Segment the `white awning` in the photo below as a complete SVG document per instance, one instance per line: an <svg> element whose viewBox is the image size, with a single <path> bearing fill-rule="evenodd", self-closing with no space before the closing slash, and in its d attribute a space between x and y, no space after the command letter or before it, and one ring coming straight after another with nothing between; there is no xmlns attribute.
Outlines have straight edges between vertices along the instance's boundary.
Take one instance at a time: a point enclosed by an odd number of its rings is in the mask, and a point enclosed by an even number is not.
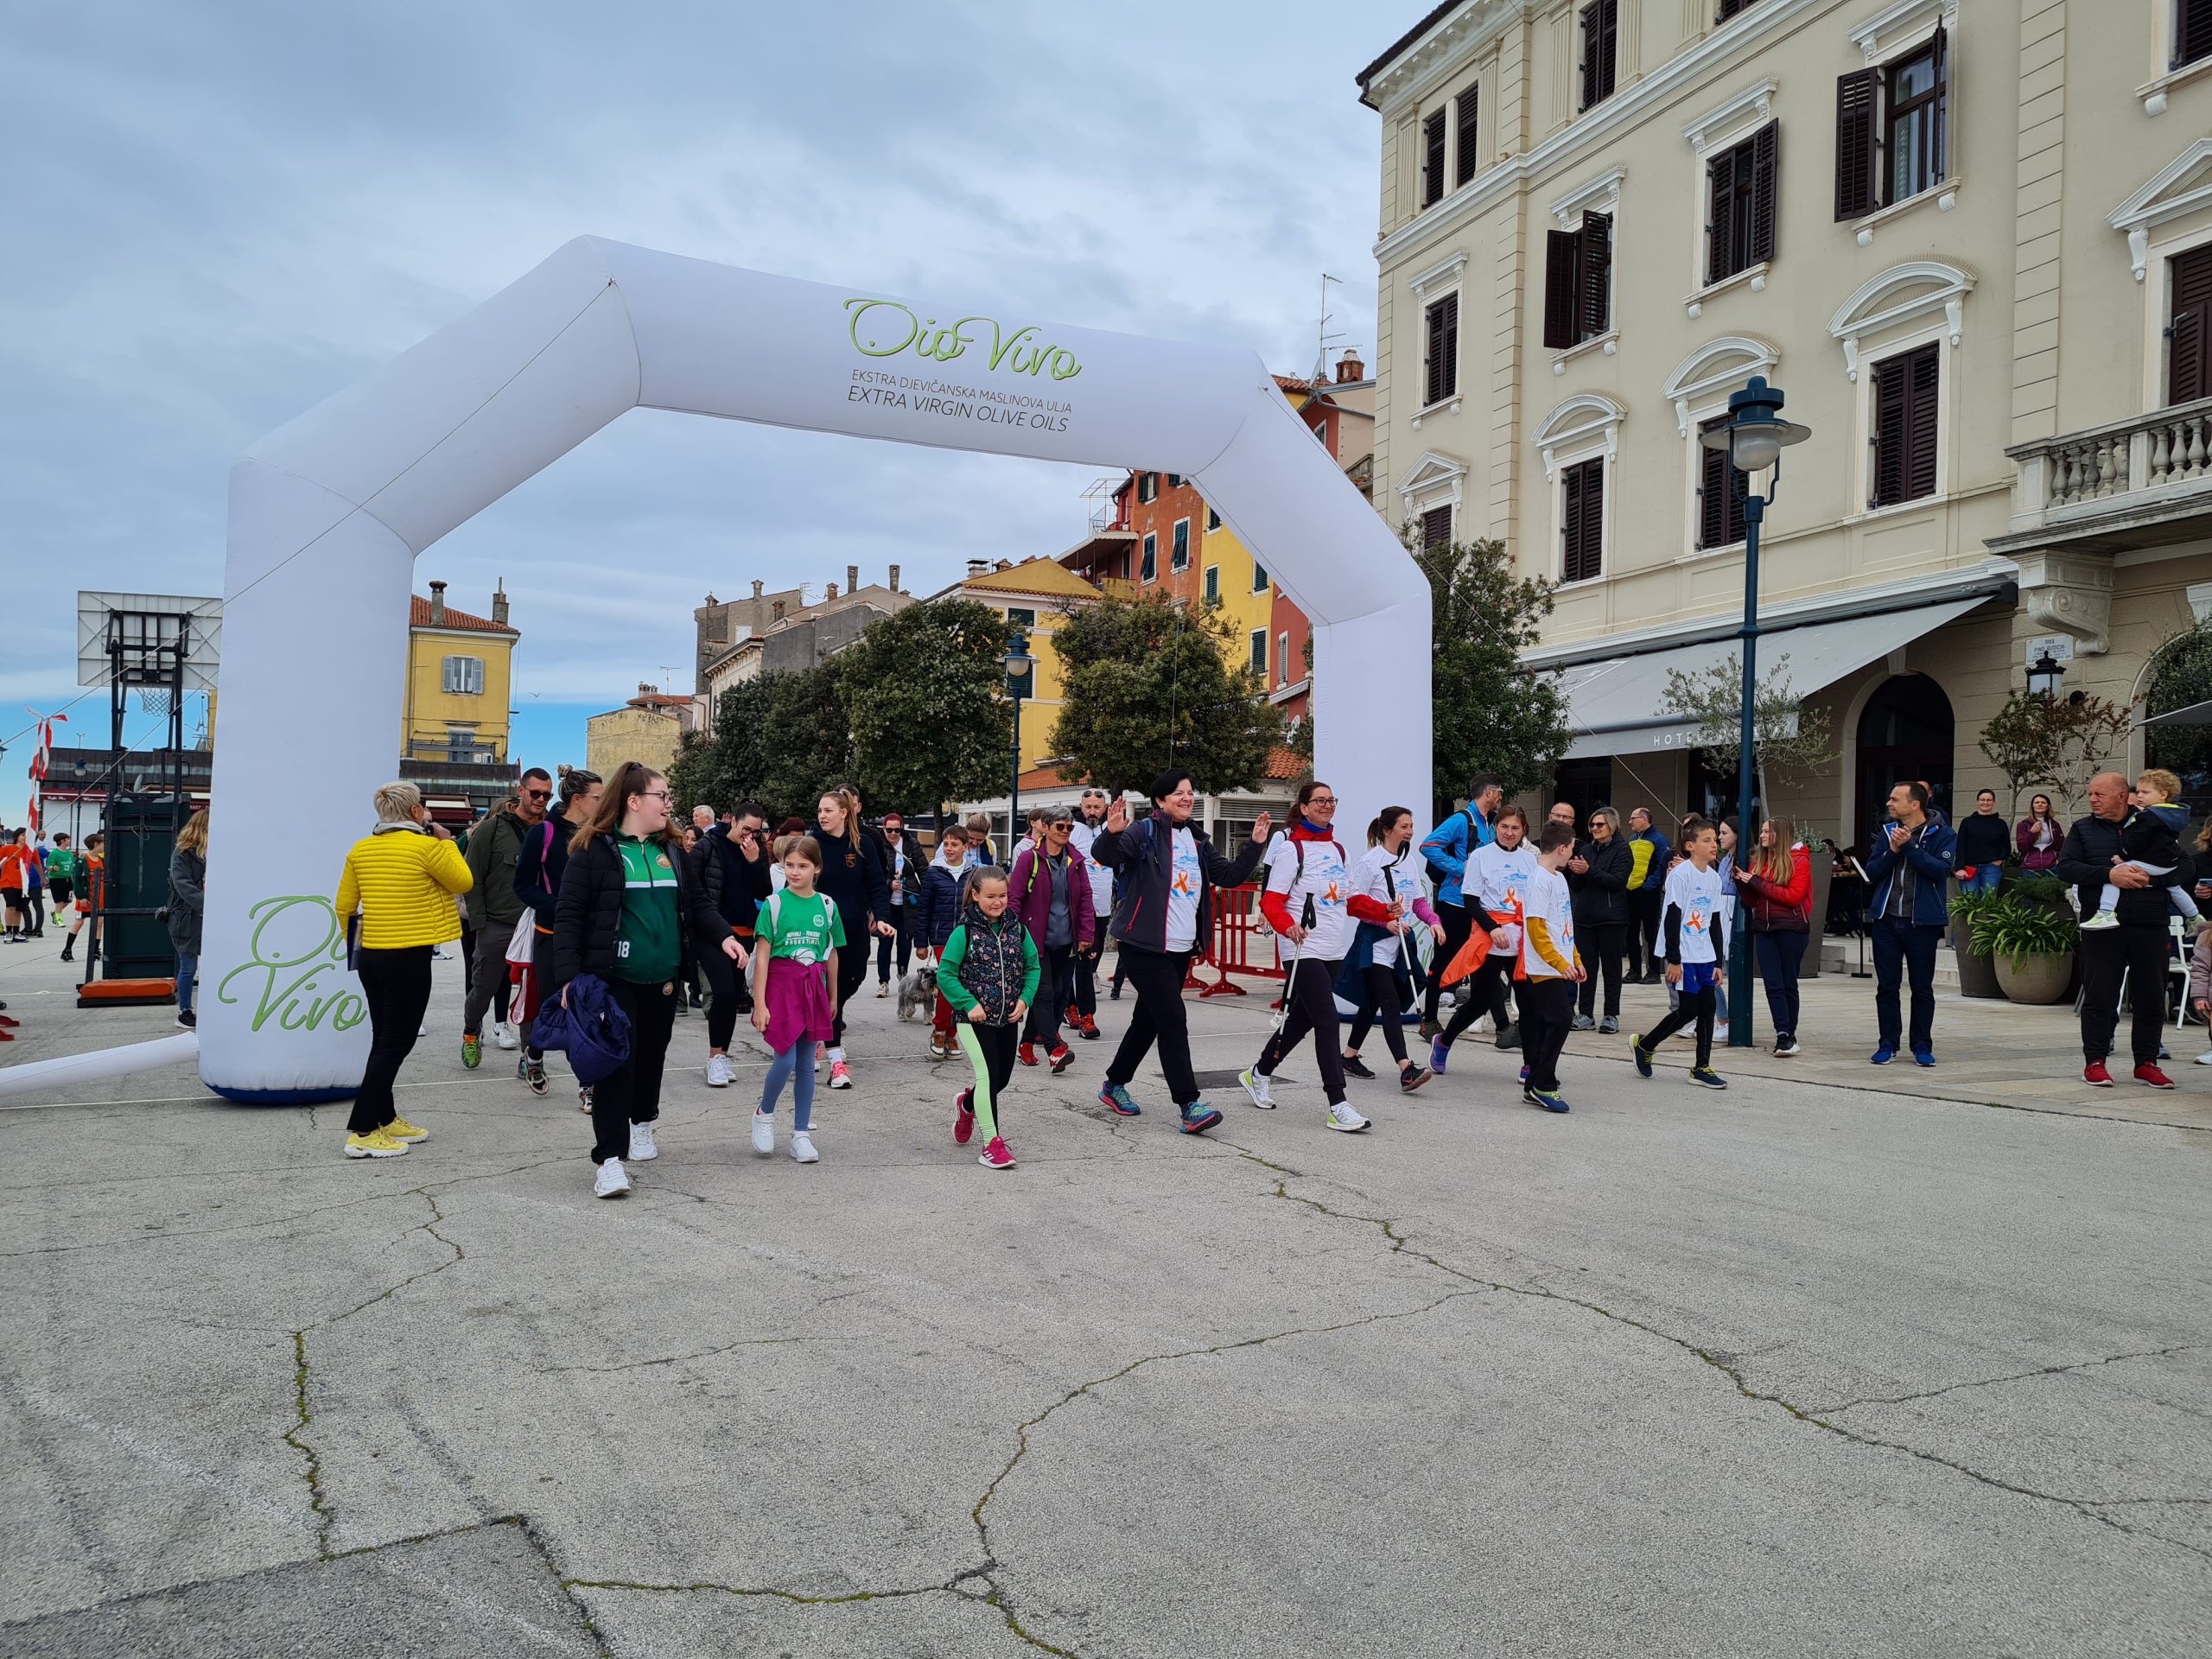
<svg viewBox="0 0 2212 1659"><path fill-rule="evenodd" d="M2201 702L2148 717L2136 723L2139 727L2162 726L2212 726L2212 702Z"/></svg>
<svg viewBox="0 0 2212 1659"><path fill-rule="evenodd" d="M1671 670L1694 676L1736 658L1740 641L1731 635L1656 652L1571 665L1560 671L1558 683L1567 702L1573 738L1566 756L1575 758L1656 752L1695 746L1696 728L1667 703L1667 687ZM1778 663L1784 666L1791 690L1804 698L1986 602L1986 594L1933 605L1776 630L1759 635L1755 660L1759 679L1764 682Z"/></svg>

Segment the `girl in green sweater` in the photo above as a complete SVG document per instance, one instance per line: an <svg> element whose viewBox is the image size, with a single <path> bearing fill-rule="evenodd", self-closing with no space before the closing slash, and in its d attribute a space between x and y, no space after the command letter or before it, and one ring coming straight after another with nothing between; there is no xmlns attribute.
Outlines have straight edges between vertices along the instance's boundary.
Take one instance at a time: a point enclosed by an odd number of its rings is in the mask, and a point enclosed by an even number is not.
<svg viewBox="0 0 2212 1659"><path fill-rule="evenodd" d="M1007 874L997 867L984 867L969 876L966 905L939 957L937 987L954 1010L958 1040L972 1067L975 1083L957 1097L954 1139L966 1145L980 1121L987 1144L978 1161L991 1169L1010 1169L1016 1162L1006 1144L996 1111L1014 1065L1019 1030L1040 982L1040 960L1028 930L1009 909Z"/></svg>

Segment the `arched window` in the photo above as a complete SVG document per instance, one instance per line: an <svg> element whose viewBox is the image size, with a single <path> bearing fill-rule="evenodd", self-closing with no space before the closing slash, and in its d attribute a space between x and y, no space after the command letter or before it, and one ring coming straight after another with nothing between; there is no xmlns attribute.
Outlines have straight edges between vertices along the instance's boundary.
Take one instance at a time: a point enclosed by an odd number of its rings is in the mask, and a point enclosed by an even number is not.
<svg viewBox="0 0 2212 1659"><path fill-rule="evenodd" d="M1856 760L1857 844L1871 849L1878 828L1886 821L1888 792L1899 782L1923 781L1929 786L1932 808L1951 819L1955 718L1948 696L1935 680L1920 673L1891 677L1876 690L1865 706L1858 725Z"/></svg>

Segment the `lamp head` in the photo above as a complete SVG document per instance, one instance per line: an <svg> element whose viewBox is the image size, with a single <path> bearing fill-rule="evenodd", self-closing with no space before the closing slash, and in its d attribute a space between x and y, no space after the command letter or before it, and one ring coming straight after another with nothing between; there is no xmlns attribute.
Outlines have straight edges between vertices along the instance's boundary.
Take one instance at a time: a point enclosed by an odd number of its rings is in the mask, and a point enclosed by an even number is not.
<svg viewBox="0 0 2212 1659"><path fill-rule="evenodd" d="M1747 474L1762 473L1775 466L1783 448L1801 442L1810 435L1809 428L1779 418L1785 397L1779 390L1770 387L1764 377L1753 376L1744 389L1730 396L1728 420L1700 439L1706 447L1726 453L1734 469Z"/></svg>

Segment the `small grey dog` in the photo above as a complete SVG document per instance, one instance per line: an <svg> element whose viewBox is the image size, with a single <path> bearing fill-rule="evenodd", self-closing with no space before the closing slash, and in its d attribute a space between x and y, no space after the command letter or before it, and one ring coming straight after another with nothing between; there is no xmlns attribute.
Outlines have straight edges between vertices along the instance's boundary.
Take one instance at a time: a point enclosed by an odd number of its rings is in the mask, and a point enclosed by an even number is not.
<svg viewBox="0 0 2212 1659"><path fill-rule="evenodd" d="M915 969L900 978L899 985L897 1008L898 1018L903 1022L928 1018L933 1014L936 994L936 975L934 967Z"/></svg>

